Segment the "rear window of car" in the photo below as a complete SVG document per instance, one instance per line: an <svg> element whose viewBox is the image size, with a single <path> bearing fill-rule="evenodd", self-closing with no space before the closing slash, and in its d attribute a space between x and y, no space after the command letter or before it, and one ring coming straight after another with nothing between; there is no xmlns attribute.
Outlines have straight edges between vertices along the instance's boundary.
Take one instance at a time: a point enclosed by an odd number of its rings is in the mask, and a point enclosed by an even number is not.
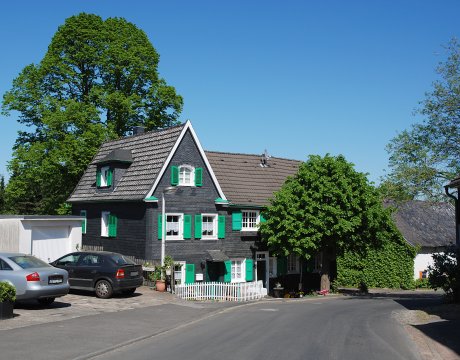
<svg viewBox="0 0 460 360"><path fill-rule="evenodd" d="M31 256L14 256L8 258L11 260L23 269L41 267L50 267L50 265L43 261L35 257Z"/></svg>
<svg viewBox="0 0 460 360"><path fill-rule="evenodd" d="M109 256L111 260L115 262L116 264L121 266L124 265L135 265L136 263L123 255L119 254L113 254Z"/></svg>

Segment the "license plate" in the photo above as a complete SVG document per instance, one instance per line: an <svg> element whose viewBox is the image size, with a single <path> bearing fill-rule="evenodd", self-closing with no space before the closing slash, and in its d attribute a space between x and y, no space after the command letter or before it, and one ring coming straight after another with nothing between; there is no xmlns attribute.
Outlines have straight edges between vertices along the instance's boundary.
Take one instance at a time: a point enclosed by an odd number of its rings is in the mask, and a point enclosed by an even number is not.
<svg viewBox="0 0 460 360"><path fill-rule="evenodd" d="M49 277L49 279L48 283L51 284L59 284L63 283L63 277L61 276L52 276L54 277Z"/></svg>
<svg viewBox="0 0 460 360"><path fill-rule="evenodd" d="M133 276L138 276L139 273L137 271L135 272L131 272L130 275Z"/></svg>

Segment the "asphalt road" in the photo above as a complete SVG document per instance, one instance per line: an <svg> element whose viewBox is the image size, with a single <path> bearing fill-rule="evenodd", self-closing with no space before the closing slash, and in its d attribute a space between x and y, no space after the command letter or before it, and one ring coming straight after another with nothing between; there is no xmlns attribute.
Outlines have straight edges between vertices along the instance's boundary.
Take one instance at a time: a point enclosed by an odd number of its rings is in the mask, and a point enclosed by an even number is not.
<svg viewBox="0 0 460 360"><path fill-rule="evenodd" d="M406 360L419 359L418 352L401 325L392 318L392 311L401 309L401 305L389 299L335 298L337 299L313 299L309 301L271 302L260 302L246 306L227 309L213 316L170 331L146 338L101 354L95 357L100 360L107 359L185 359L189 360L234 359L356 359L402 359Z"/></svg>

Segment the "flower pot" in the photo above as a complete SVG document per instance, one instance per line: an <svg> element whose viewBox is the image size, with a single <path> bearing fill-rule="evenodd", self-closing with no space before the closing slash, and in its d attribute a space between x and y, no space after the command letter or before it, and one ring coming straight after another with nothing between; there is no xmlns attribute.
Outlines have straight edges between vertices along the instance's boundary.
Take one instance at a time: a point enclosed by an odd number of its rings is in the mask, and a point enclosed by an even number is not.
<svg viewBox="0 0 460 360"><path fill-rule="evenodd" d="M13 318L13 314L14 304L13 302L7 302L9 301L5 302L0 302L0 320L8 319Z"/></svg>
<svg viewBox="0 0 460 360"><path fill-rule="evenodd" d="M165 281L163 280L156 280L156 290L162 292L164 292L166 288Z"/></svg>

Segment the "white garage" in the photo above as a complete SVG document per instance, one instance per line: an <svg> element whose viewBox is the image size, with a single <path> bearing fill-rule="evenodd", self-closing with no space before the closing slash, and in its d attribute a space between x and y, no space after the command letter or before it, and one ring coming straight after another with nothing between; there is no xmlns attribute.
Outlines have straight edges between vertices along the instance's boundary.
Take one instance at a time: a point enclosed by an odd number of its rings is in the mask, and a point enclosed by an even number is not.
<svg viewBox="0 0 460 360"><path fill-rule="evenodd" d="M0 216L0 251L22 252L23 253L31 254L47 262L50 262L67 253L81 248L81 226L84 218L77 216Z"/></svg>

